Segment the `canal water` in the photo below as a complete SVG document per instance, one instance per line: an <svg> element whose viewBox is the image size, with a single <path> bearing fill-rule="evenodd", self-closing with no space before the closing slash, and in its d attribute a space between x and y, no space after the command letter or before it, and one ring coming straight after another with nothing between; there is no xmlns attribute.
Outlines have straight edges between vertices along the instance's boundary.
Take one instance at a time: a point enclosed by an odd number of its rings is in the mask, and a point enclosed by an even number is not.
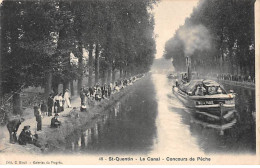
<svg viewBox="0 0 260 168"><path fill-rule="evenodd" d="M183 105L172 93L171 89L173 81L166 78L166 75L160 74L150 74L135 84L133 91L119 101L115 106L110 108L97 122L93 127L82 131L79 135L71 135L75 138L69 138L67 148L77 153L100 154L171 154L176 156L195 153L212 154L216 153L239 154L255 154L256 143L255 128L255 122L252 116L252 112L255 111L255 94L254 90L246 89L240 87L224 86L227 90L232 89L237 93L236 102L236 108L239 114L240 118L236 125L225 131L224 135L220 135L218 131L192 122L192 118L189 111Z"/></svg>

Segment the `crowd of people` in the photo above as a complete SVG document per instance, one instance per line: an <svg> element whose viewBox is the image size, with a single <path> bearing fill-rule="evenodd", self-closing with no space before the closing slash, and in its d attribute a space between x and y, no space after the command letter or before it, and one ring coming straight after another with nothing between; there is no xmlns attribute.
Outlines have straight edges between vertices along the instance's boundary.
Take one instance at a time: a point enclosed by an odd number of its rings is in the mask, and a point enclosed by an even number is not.
<svg viewBox="0 0 260 168"><path fill-rule="evenodd" d="M86 111L88 105L90 105L90 103L94 101L98 102L102 100L103 99L109 99L111 95L112 94L113 94L120 91L122 89L128 85L132 85L133 83L137 78L136 77L132 77L128 79L119 80L113 83L108 84L104 83L103 85L100 85L98 82L95 86L91 87L82 87L80 91L81 105L81 111Z"/></svg>
<svg viewBox="0 0 260 168"><path fill-rule="evenodd" d="M196 72L193 72L192 74L192 78L196 79L205 78L205 77L210 79L211 78L215 78L219 80L226 80L240 82L246 82L255 83L255 78L254 76L246 75L238 75L236 74L234 75L230 73L219 73L221 74L216 73L200 74ZM185 72L182 77L183 78L185 78L185 74L187 78L187 74Z"/></svg>
<svg viewBox="0 0 260 168"><path fill-rule="evenodd" d="M64 108L71 108L71 99L70 94L68 89L66 89L64 94L60 93L50 94L48 98L47 103L44 101L39 102L41 103L35 102L34 105L34 115L36 119L37 124L36 128L37 132L42 130L42 118L47 117L53 117L50 121L50 128L58 128L62 125L58 118L60 113L64 111ZM98 83L93 87L82 87L80 93L81 104L80 111L87 111L87 105L89 105L91 101L99 102L103 99L109 99L111 95L119 91L129 85L131 85L138 79L143 76L142 74L134 77L131 77L128 79L119 80L113 83L101 85ZM38 136L36 133L33 135L30 129L30 125L25 125L18 138L17 137L17 133L18 129L21 124L26 119L22 118L17 118L8 122L7 127L10 137L10 143L19 143L20 145L33 144L38 147L40 147L38 140Z"/></svg>
<svg viewBox="0 0 260 168"><path fill-rule="evenodd" d="M56 95L50 94L48 98L47 103L45 101L41 101L40 103L35 102L34 105L34 115L36 119L37 125L37 131L41 131L42 129L42 118L46 116L51 117L49 116L53 116L53 120L55 117L57 121L58 113L65 111L64 110L64 108L71 108L71 105L70 100L71 102L70 94L68 89L66 89L64 95L61 93L54 94ZM52 128L55 128L53 127L55 126L51 125ZM54 112L54 117L53 115Z"/></svg>
<svg viewBox="0 0 260 168"><path fill-rule="evenodd" d="M255 78L250 76L251 75L233 75L229 73L225 73L227 74L216 74L217 79L222 80L238 81L241 82L250 82L255 83Z"/></svg>
<svg viewBox="0 0 260 168"><path fill-rule="evenodd" d="M54 96L53 94L50 94L48 98L47 103L43 100L40 102L34 102L34 108L33 106L34 114L37 123L36 128L37 132L42 130L42 118L46 117L53 117L50 121L50 127L52 128L56 128L60 127L61 123L58 119L59 113L63 111L64 111L64 107L67 108L71 108L70 98L70 94L68 89L67 88L64 94L64 96L62 93L58 93ZM17 132L19 127L24 120L24 118L15 118L8 122L7 127L10 137L10 143L14 143L18 142L20 145L33 144L36 146L39 146L38 141L37 142L38 137L36 133L34 135L32 134L30 129L30 125L26 125L23 129L19 136L19 138L17 138Z"/></svg>

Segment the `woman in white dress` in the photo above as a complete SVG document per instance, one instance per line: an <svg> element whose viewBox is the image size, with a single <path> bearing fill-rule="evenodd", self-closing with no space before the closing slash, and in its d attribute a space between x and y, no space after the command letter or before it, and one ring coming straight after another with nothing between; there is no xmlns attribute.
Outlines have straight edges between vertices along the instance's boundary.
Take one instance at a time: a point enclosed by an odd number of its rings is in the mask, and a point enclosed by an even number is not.
<svg viewBox="0 0 260 168"><path fill-rule="evenodd" d="M63 100L62 93L60 93L58 97L58 113L62 111L64 111L63 104Z"/></svg>
<svg viewBox="0 0 260 168"><path fill-rule="evenodd" d="M71 108L70 98L70 94L68 89L67 88L64 94L64 97L65 103L68 108ZM64 104L64 106L65 106L65 105Z"/></svg>

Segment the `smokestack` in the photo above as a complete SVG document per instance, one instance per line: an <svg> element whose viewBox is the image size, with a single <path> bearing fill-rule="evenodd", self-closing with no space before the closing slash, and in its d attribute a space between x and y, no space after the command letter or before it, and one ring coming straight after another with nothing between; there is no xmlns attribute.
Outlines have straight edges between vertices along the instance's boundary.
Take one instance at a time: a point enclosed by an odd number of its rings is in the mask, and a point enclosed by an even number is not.
<svg viewBox="0 0 260 168"><path fill-rule="evenodd" d="M186 62L187 72L188 82L190 82L192 77L192 73L191 75L192 72L191 71L191 57L190 56L186 56Z"/></svg>

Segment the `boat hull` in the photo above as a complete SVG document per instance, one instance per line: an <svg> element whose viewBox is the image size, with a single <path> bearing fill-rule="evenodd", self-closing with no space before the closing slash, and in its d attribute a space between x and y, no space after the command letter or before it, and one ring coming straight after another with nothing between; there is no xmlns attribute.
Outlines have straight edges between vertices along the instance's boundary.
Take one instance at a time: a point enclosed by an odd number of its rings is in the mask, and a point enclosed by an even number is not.
<svg viewBox="0 0 260 168"><path fill-rule="evenodd" d="M231 123L233 126L236 122L237 115L237 111L235 109L235 103L229 104L225 104L226 99L227 100L233 100L234 102L234 97L229 97L226 95L219 96L216 98L213 96L190 96L183 92L179 89L177 87L173 87L172 90L173 94L190 110L195 119L199 121L204 124L206 123L210 125L210 126L215 125L216 128L229 128ZM213 104L208 105L206 104L196 104L199 102L206 102L208 101L215 103ZM224 125L228 125L229 127L225 127Z"/></svg>

